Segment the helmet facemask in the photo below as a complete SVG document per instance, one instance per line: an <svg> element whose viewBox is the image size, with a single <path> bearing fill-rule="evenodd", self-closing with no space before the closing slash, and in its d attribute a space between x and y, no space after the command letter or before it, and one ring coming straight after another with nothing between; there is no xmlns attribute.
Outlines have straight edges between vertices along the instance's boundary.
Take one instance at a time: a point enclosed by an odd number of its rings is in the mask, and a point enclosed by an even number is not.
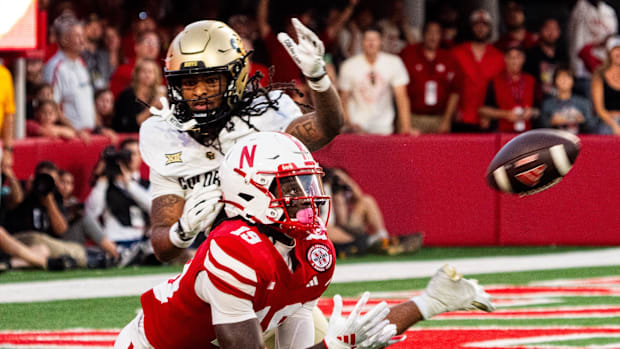
<svg viewBox="0 0 620 349"><path fill-rule="evenodd" d="M187 72L178 71L166 74L168 81L168 97L175 106L174 114L177 119L183 123L195 120L195 125L194 130L202 135L217 136L217 132L223 128L231 115L231 107L238 103L239 98L236 92L236 87L238 76L234 77L228 67L216 67L214 68L191 69ZM184 86L191 89L200 81L204 82L208 86L208 91L216 91L215 93L205 94L191 98L185 98L183 94ZM197 102L206 104L206 110L200 110L192 109L189 105ZM219 105L214 107L210 107L214 99L220 99ZM243 65L244 61L242 60L234 65ZM218 84L216 87L212 84Z"/></svg>
<svg viewBox="0 0 620 349"><path fill-rule="evenodd" d="M280 226L282 232L293 238L298 238L303 237L317 230L324 230L329 217L323 221L320 216L321 206L326 204L330 206L330 199L324 192L321 179L322 170L314 168L312 169L298 169L290 171L278 172L272 182L269 191L273 196L269 208L283 212L279 219L268 218Z"/></svg>

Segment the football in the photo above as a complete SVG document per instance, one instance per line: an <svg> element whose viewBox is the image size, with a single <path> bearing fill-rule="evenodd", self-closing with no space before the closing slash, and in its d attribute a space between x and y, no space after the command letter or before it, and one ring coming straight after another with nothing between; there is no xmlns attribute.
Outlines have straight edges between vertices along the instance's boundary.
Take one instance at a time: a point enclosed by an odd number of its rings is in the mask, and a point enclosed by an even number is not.
<svg viewBox="0 0 620 349"><path fill-rule="evenodd" d="M488 183L493 189L508 193L523 195L530 195L545 190L558 183L571 169L579 153L581 145L579 138L569 132L552 129L536 129L518 135L502 147L492 160L487 170L486 178Z"/></svg>

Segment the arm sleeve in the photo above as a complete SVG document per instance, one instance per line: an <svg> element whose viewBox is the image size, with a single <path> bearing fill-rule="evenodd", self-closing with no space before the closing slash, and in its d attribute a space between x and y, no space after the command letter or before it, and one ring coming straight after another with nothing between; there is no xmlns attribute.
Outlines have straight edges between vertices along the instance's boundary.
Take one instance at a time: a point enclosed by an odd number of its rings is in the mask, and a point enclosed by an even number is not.
<svg viewBox="0 0 620 349"><path fill-rule="evenodd" d="M314 300L306 303L299 309L285 320L276 330L276 349L303 348L309 347L313 345L315 336L313 316L313 309L318 300Z"/></svg>
<svg viewBox="0 0 620 349"><path fill-rule="evenodd" d="M234 236L230 236L222 239L214 238L208 241L208 251L204 261L204 278L200 284L196 283L196 294L211 305L213 324L235 323L257 317L253 307L259 276L247 247Z"/></svg>
<svg viewBox="0 0 620 349"><path fill-rule="evenodd" d="M106 181L99 180L91 191L85 202L85 208L86 214L92 217L99 217L103 213L106 206L105 195L108 185L107 179Z"/></svg>
<svg viewBox="0 0 620 349"><path fill-rule="evenodd" d="M249 319L256 318L252 302L249 300L237 297L229 293L224 292L217 288L209 278L207 272L201 272L196 279L195 288L196 294L204 301L211 305L212 321L213 325L241 322Z"/></svg>
<svg viewBox="0 0 620 349"><path fill-rule="evenodd" d="M26 120L26 136L29 137L37 137L41 136L41 127L39 123L37 121L33 120Z"/></svg>
<svg viewBox="0 0 620 349"><path fill-rule="evenodd" d="M70 89L70 85L66 77L63 73L63 68L61 65L53 74L51 78L52 79L50 83L53 89L53 94L55 102L61 105L66 99L66 92Z"/></svg>
<svg viewBox="0 0 620 349"><path fill-rule="evenodd" d="M130 181L127 189L129 193L137 204L145 211L150 212L151 208L151 196L148 189L146 189L136 182L134 181Z"/></svg>
<svg viewBox="0 0 620 349"><path fill-rule="evenodd" d="M392 86L396 87L409 84L409 76L405 66L401 58L397 56L393 56L393 67Z"/></svg>
<svg viewBox="0 0 620 349"><path fill-rule="evenodd" d="M151 186L150 184L151 199L154 199L160 196L167 195L176 195L183 198L185 197L184 192L180 185L173 177L163 176L161 175L151 168L149 175Z"/></svg>

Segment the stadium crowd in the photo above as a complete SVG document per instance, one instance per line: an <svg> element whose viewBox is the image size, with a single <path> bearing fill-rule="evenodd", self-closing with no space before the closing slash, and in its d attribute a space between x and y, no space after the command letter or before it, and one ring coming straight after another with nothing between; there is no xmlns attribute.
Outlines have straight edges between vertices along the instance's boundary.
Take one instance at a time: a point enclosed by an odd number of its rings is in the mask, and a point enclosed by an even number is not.
<svg viewBox="0 0 620 349"><path fill-rule="evenodd" d="M501 1L501 33L493 33L495 18L484 8L465 13L454 2L438 1L428 8L424 25L420 29L409 24L403 0L391 0L383 13L376 11L377 5L363 0L338 1L293 9L282 1L239 1L238 11L200 4L178 6L163 0L142 5L128 1L40 1L40 10L48 15L48 39L41 49L26 53L26 136L89 140L94 133L109 137L118 147L106 148L92 174L92 190L84 204L72 197L72 175L42 158L31 178L22 184L12 174L13 88L10 71L0 65L0 117L4 117L2 169L3 186L0 225L0 268L27 266L51 269L156 263L148 241L150 203L149 184L139 177L140 159L137 141L118 134L135 133L151 115L148 106L161 107L160 97L167 95L162 70L167 43L191 20L187 14L226 21L242 38L246 49L252 48L250 74L263 73L260 85L294 83L286 92L305 109L312 104L304 76L276 37L278 31L294 32L289 19L294 16L316 32L325 44L327 71L338 90L345 110L345 123L341 133L400 134L415 136L431 133L485 132L521 132L540 127L553 127L579 133L620 135L620 44L616 11L602 0L576 0L567 24L552 16L541 18L536 28L526 27L526 10L518 1ZM331 182L335 190L349 189L341 200L354 200L342 207L362 207L366 221L338 212L332 229L343 253L364 250L381 238L383 251L399 251L400 242L383 243L387 236L379 207L345 174L334 169L334 175L346 179ZM420 235L409 243L413 251L421 246ZM361 245L359 239L370 231L375 234Z"/></svg>

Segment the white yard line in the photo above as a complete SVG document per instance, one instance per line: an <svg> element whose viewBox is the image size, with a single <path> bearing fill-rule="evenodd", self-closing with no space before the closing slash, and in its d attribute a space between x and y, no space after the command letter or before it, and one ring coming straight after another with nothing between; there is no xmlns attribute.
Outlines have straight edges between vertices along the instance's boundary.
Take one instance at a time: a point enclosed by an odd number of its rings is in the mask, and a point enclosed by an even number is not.
<svg viewBox="0 0 620 349"><path fill-rule="evenodd" d="M454 265L459 273L463 275L497 273L532 270L563 269L577 267L584 267L620 265L620 248L605 249L581 252L572 252L523 256L460 258L424 261L398 262L389 262L366 264L355 264L339 265L335 270L334 282L368 281L425 277L431 276L438 268L447 263Z"/></svg>
<svg viewBox="0 0 620 349"><path fill-rule="evenodd" d="M440 267L447 262L453 265L464 275L534 270L561 269L576 267L584 267L620 265L620 248L607 249L582 252L574 252L521 256L448 259L425 261L368 263L338 265L333 278L334 283L415 278L431 276ZM85 278L64 280L0 284L0 303L26 302L107 297L132 296L138 295L173 276L173 274L154 274L117 277Z"/></svg>

